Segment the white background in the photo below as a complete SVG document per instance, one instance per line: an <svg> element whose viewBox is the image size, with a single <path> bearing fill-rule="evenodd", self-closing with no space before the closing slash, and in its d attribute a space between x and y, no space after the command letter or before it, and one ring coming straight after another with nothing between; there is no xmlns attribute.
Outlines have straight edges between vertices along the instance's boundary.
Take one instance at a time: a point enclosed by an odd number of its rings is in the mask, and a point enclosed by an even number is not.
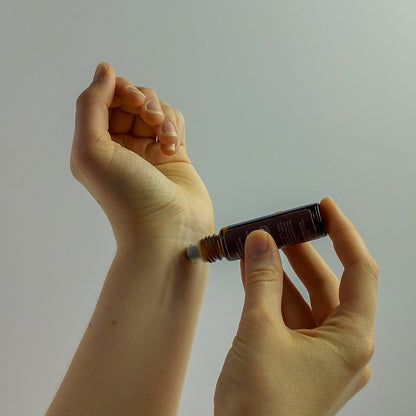
<svg viewBox="0 0 416 416"><path fill-rule="evenodd" d="M415 1L355 0L343 1L223 1L80 1L29 1L3 0L0 15L1 73L0 82L0 192L0 281L0 414L5 416L42 415L54 394L85 329L115 249L108 221L88 193L70 176L69 159L76 96L90 83L96 64L102 60L112 63L118 75L155 89L160 97L182 110L186 120L189 154L210 192L215 209L217 229L231 223L320 200L322 196L331 195L355 223L381 268L376 329L376 351L371 364L371 383L342 410L340 415L407 415L416 413L414 377L416 369L414 234L416 226L415 166L416 62L416 5ZM216 380L237 326L243 298L238 263L223 262L212 265L179 415L211 415ZM316 244L331 265L340 271L327 238Z"/></svg>

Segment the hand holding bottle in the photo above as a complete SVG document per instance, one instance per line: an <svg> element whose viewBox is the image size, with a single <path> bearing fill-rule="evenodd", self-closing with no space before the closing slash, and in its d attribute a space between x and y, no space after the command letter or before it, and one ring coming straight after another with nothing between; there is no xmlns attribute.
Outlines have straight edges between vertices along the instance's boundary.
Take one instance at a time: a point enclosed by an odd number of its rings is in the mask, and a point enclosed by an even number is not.
<svg viewBox="0 0 416 416"><path fill-rule="evenodd" d="M277 248L272 238L263 231L254 231L246 240L246 255L241 264L243 282L245 289L245 300L239 328L217 384L215 399L215 412L216 416L245 415L261 416L278 415L333 415L358 391L367 383L369 376L368 362L373 352L373 325L375 310L378 268L356 230L331 199L324 199L321 203L321 210L328 233L334 244L334 248L344 267L344 272L340 282L309 243L286 248L285 253L293 268L309 292L311 308L303 299L297 290L284 274Z"/></svg>

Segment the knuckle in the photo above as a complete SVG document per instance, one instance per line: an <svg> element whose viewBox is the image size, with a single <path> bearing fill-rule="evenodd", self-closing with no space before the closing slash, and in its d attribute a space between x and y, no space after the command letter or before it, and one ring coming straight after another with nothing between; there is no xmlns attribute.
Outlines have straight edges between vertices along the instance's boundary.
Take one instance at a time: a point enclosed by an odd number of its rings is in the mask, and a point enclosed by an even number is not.
<svg viewBox="0 0 416 416"><path fill-rule="evenodd" d="M151 88L143 86L142 86L138 88L140 89L140 90L144 95L145 93L146 98L157 98L157 95L155 91Z"/></svg>
<svg viewBox="0 0 416 416"><path fill-rule="evenodd" d="M275 315L265 308L263 308L259 307L259 309L258 307L253 315L253 319L254 319L257 325L257 326L263 330L263 332L269 332L273 329L275 328Z"/></svg>
<svg viewBox="0 0 416 416"><path fill-rule="evenodd" d="M173 111L175 115L177 125L179 126L179 130L180 129L183 131L185 127L185 121L184 117L182 113L179 109L175 108L173 108Z"/></svg>
<svg viewBox="0 0 416 416"><path fill-rule="evenodd" d="M244 331L249 331L250 334L254 334L257 340L263 345L267 345L274 336L276 329L277 322L276 318L276 314L266 308L259 305L258 307L250 309L245 311L244 319L240 323L240 328Z"/></svg>
<svg viewBox="0 0 416 416"><path fill-rule="evenodd" d="M351 266L355 267L375 279L377 279L379 272L379 268L377 262L370 256L363 256L355 261Z"/></svg>
<svg viewBox="0 0 416 416"><path fill-rule="evenodd" d="M83 108L91 103L94 99L94 97L90 89L88 88L82 92L78 97L76 101L76 108L78 109Z"/></svg>
<svg viewBox="0 0 416 416"><path fill-rule="evenodd" d="M72 174L76 179L79 174L79 170L77 165L74 159L74 157L72 154L70 161L70 170Z"/></svg>
<svg viewBox="0 0 416 416"><path fill-rule="evenodd" d="M368 262L368 267L370 274L377 278L379 273L379 267L377 262L372 258L370 258Z"/></svg>
<svg viewBox="0 0 416 416"><path fill-rule="evenodd" d="M360 375L358 382L358 390L360 390L364 387L366 386L370 379L371 375L370 367L367 365L366 365Z"/></svg>
<svg viewBox="0 0 416 416"><path fill-rule="evenodd" d="M116 82L121 83L127 85L132 83L127 79L125 77L121 77L120 76L116 77Z"/></svg>
<svg viewBox="0 0 416 416"><path fill-rule="evenodd" d="M356 394L357 393L366 386L370 379L371 374L370 369L368 365L366 365L361 371L357 373L355 377L354 376L351 384L352 392L354 394Z"/></svg>
<svg viewBox="0 0 416 416"><path fill-rule="evenodd" d="M371 359L374 353L374 338L373 334L360 334L359 336L349 337L344 344L342 350L339 355L343 362L345 367L351 372L355 374L361 371L366 367L368 363Z"/></svg>
<svg viewBox="0 0 416 416"><path fill-rule="evenodd" d="M173 112L173 108L165 101L161 99L159 99L159 102L163 109L163 110Z"/></svg>
<svg viewBox="0 0 416 416"><path fill-rule="evenodd" d="M335 358L339 363L343 367L352 375L356 376L363 371L373 356L375 349L374 325L365 317L356 313L343 311L342 319L337 319L330 325L334 325L336 336L333 340L331 348Z"/></svg>
<svg viewBox="0 0 416 416"><path fill-rule="evenodd" d="M362 267L366 269L374 272L378 272L378 265L374 259L370 256L363 256L362 258L358 260L358 263L361 264Z"/></svg>
<svg viewBox="0 0 416 416"><path fill-rule="evenodd" d="M257 268L253 270L249 270L247 273L247 277L246 284L249 285L253 285L261 283L274 282L277 278L277 274L276 270L270 267L263 267L261 268Z"/></svg>
<svg viewBox="0 0 416 416"><path fill-rule="evenodd" d="M374 343L374 338L372 335L368 335L358 343L358 347L355 356L356 354L356 361L363 366L367 365L367 364L371 359L374 353L375 348Z"/></svg>
<svg viewBox="0 0 416 416"><path fill-rule="evenodd" d="M172 111L171 107L164 101L160 99L158 100L163 112L167 117L171 116L173 112Z"/></svg>
<svg viewBox="0 0 416 416"><path fill-rule="evenodd" d="M82 174L82 166L83 166L89 162L87 159L88 155L83 149L78 149L77 151L73 151L71 154L70 163L70 170L75 179L79 181L81 181L83 175Z"/></svg>
<svg viewBox="0 0 416 416"><path fill-rule="evenodd" d="M173 110L178 121L181 121L179 122L183 123L185 122L183 114L178 108L173 108Z"/></svg>

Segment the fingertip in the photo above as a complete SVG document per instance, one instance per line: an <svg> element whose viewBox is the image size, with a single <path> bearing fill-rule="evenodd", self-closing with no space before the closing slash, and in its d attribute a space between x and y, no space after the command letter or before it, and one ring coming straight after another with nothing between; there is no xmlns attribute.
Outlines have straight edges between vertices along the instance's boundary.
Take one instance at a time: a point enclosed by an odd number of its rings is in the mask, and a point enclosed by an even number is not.
<svg viewBox="0 0 416 416"><path fill-rule="evenodd" d="M326 197L321 200L320 205L320 210L322 218L324 225L330 236L333 232L340 224L340 222L345 224L348 220L344 213L341 210L335 201L330 197Z"/></svg>
<svg viewBox="0 0 416 416"><path fill-rule="evenodd" d="M164 144L160 143L160 147L163 154L170 156L176 153L177 151L177 147L176 143L166 144Z"/></svg>
<svg viewBox="0 0 416 416"><path fill-rule="evenodd" d="M133 84L129 84L125 87L128 93L133 98L137 101L137 105L139 106L143 104L146 98L144 94L134 85Z"/></svg>
<svg viewBox="0 0 416 416"><path fill-rule="evenodd" d="M322 202L321 212L326 230L334 245L334 248L342 264L346 267L349 265L359 262L364 258L371 257L365 243L352 222L331 198L325 198Z"/></svg>
<svg viewBox="0 0 416 416"><path fill-rule="evenodd" d="M110 108L114 96L116 79L114 70L111 65L105 62L99 62L94 73L93 80L90 84L79 96L77 102L77 107L80 106L83 110L85 106L90 107L103 102L107 108Z"/></svg>
<svg viewBox="0 0 416 416"><path fill-rule="evenodd" d="M164 116L165 116L159 103L156 99L152 99L145 102L144 107L145 110L150 117L152 117L153 124L161 123L160 122L161 118L163 120Z"/></svg>
<svg viewBox="0 0 416 416"><path fill-rule="evenodd" d="M320 205L324 205L324 206L333 204L337 205L336 204L333 198L329 196L324 197L320 202Z"/></svg>
<svg viewBox="0 0 416 416"><path fill-rule="evenodd" d="M174 122L166 118L162 124L162 133L164 137L178 137L176 126L175 126Z"/></svg>
<svg viewBox="0 0 416 416"><path fill-rule="evenodd" d="M250 269L260 267L281 268L281 260L279 251L273 237L267 232L261 229L250 232L245 241L245 265L249 267Z"/></svg>
<svg viewBox="0 0 416 416"><path fill-rule="evenodd" d="M114 72L114 71L111 66L111 65L106 62L102 61L97 64L94 74L93 78L93 82L98 82L102 81L109 72Z"/></svg>
<svg viewBox="0 0 416 416"><path fill-rule="evenodd" d="M95 72L93 78L93 82L96 82L101 80L105 74L107 70L107 64L104 62L99 62L96 67Z"/></svg>
<svg viewBox="0 0 416 416"><path fill-rule="evenodd" d="M269 249L269 241L268 234L263 230L255 230L248 235L245 242L245 252L246 258L255 258L266 254Z"/></svg>
<svg viewBox="0 0 416 416"><path fill-rule="evenodd" d="M112 108L119 107L124 111L134 114L139 114L139 109L144 103L146 98L144 94L140 90L140 89L127 79L122 77L117 77L116 79L115 92L113 101L111 105Z"/></svg>
<svg viewBox="0 0 416 416"><path fill-rule="evenodd" d="M319 203L321 213L324 215L329 211L332 209L339 209L336 203L332 197L326 196L320 201L320 205Z"/></svg>
<svg viewBox="0 0 416 416"><path fill-rule="evenodd" d="M78 97L76 103L76 119L75 121L76 133L85 136L100 134L108 129L108 109L110 106L114 95L115 79L114 71L110 64L103 62L97 64L94 74L93 80L90 84Z"/></svg>

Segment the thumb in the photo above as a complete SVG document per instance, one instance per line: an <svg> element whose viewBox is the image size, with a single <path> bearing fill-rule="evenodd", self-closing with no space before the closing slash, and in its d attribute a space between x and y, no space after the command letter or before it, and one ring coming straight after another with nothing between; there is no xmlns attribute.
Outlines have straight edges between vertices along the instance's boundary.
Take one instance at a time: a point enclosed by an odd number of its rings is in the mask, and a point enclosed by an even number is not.
<svg viewBox="0 0 416 416"><path fill-rule="evenodd" d="M245 258L242 267L243 280L245 288L245 299L243 313L253 309L259 309L272 314L283 322L281 311L281 307L283 286L283 272L281 260L276 244L271 235L262 230L256 230L249 234L245 243Z"/></svg>
<svg viewBox="0 0 416 416"><path fill-rule="evenodd" d="M92 84L78 97L76 108L75 129L73 148L74 151L90 149L91 151L94 147L94 142L108 132L108 125L109 117L108 112L114 96L116 80L113 68L107 63L102 62L97 65Z"/></svg>

